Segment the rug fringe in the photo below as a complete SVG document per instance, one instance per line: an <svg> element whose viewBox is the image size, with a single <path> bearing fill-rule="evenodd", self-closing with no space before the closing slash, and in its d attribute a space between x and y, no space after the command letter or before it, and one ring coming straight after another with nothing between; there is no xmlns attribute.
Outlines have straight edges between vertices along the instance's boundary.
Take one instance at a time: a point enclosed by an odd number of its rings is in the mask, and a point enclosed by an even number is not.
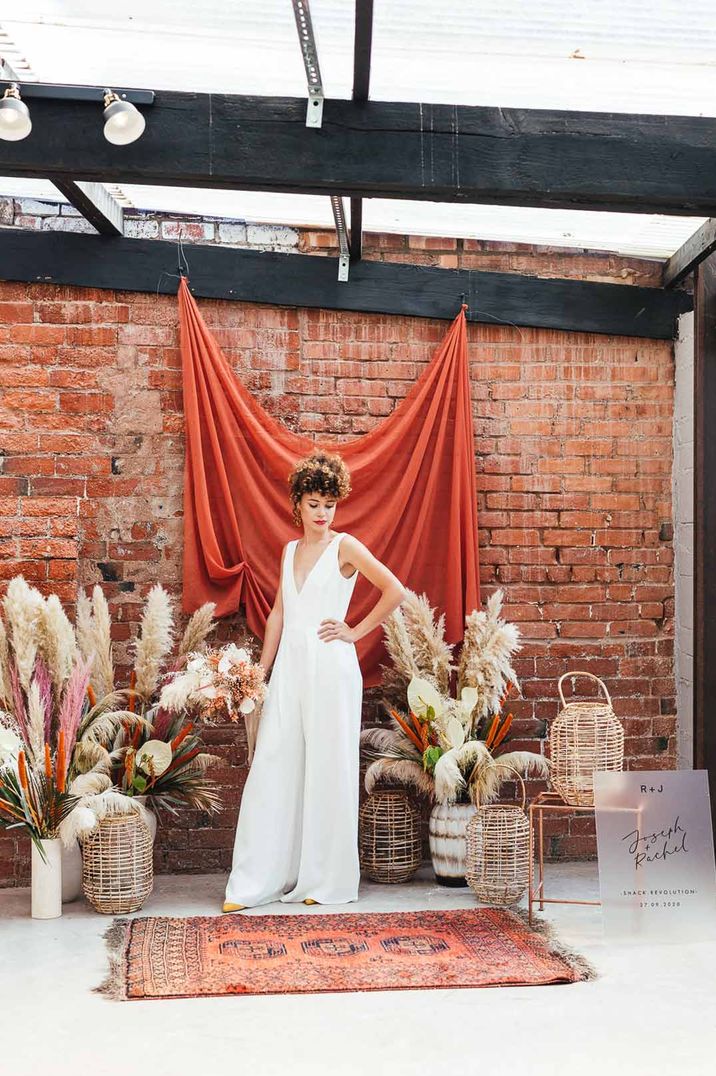
<svg viewBox="0 0 716 1076"><path fill-rule="evenodd" d="M126 1000L126 976L125 971L127 950L130 934L131 920L127 918L116 918L104 933L102 937L106 944L109 970L104 980L97 986L92 988L92 992L96 992L114 1000Z"/></svg>
<svg viewBox="0 0 716 1076"><path fill-rule="evenodd" d="M559 939L554 925L547 921L534 919L530 924L528 910L521 908L509 908L510 912L518 918L532 931L543 937L551 953L561 958L580 974L580 981L591 981L597 979L599 975L595 967L587 958Z"/></svg>

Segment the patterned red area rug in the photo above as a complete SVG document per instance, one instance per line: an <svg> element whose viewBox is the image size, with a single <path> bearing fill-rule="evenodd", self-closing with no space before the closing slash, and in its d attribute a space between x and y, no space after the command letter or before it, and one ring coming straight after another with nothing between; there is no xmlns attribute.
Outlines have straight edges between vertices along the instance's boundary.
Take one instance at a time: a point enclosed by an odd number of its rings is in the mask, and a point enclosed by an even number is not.
<svg viewBox="0 0 716 1076"><path fill-rule="evenodd" d="M519 915L502 909L482 908L471 910L344 914L240 915L183 918L153 917L116 920L106 933L112 971L97 991L122 1000L254 994L453 988L570 983L592 977L592 971L582 958L568 951L544 933L530 929Z"/></svg>

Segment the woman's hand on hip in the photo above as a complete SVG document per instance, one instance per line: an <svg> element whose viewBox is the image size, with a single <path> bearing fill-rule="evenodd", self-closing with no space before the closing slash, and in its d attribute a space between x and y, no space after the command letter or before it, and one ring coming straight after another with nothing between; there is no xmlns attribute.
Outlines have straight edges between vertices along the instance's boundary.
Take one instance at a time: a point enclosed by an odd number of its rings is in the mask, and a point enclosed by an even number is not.
<svg viewBox="0 0 716 1076"><path fill-rule="evenodd" d="M327 618L322 621L318 629L318 635L323 641L328 642L338 639L348 642L354 642L353 629L343 621Z"/></svg>

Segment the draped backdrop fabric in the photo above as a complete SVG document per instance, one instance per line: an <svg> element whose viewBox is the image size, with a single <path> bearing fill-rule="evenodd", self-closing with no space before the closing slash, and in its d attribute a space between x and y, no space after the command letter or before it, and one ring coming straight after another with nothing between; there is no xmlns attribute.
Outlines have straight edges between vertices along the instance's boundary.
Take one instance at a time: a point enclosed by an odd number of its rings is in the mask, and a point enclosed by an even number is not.
<svg viewBox="0 0 716 1076"><path fill-rule="evenodd" d="M301 533L292 522L287 478L298 459L321 449L340 454L350 471L352 491L337 507L334 528L357 536L409 589L425 595L438 614L445 614L445 637L450 644L463 640L465 616L480 605L474 444L464 307L452 323L431 362L391 414L367 433L349 441L319 441L290 431L266 412L233 372L197 308L185 277L179 284L180 337L186 428L183 597L184 612L191 612L208 600L216 603L218 616L233 613L243 605L249 629L262 639L278 584L282 546ZM365 688L381 682L380 665L389 663L380 626L356 643ZM380 595L363 575L357 582L348 618L353 626L364 618Z"/></svg>

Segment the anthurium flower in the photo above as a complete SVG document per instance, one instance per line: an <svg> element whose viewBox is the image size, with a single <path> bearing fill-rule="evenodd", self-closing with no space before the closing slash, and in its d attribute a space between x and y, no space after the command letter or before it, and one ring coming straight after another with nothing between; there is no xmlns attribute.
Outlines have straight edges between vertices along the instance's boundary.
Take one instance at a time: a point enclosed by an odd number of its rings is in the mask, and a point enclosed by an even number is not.
<svg viewBox="0 0 716 1076"><path fill-rule="evenodd" d="M445 701L433 684L421 677L413 676L407 688L408 701L412 712L422 719L435 719L440 717L445 707Z"/></svg>
<svg viewBox="0 0 716 1076"><path fill-rule="evenodd" d="M150 740L137 749L135 765L153 776L159 776L165 772L171 764L173 756L170 744L159 740Z"/></svg>

